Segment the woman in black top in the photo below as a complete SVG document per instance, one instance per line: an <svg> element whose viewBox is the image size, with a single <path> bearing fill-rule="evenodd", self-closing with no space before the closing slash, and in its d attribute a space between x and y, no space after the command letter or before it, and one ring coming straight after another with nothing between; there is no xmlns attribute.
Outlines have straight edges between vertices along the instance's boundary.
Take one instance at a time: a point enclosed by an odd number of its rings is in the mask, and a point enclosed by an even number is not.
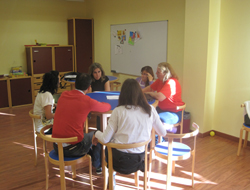
<svg viewBox="0 0 250 190"><path fill-rule="evenodd" d="M99 91L110 91L110 85L109 78L106 76L104 71L101 65L102 64L97 63L93 63L89 68L89 75L91 75L92 79L91 88L90 92Z"/></svg>

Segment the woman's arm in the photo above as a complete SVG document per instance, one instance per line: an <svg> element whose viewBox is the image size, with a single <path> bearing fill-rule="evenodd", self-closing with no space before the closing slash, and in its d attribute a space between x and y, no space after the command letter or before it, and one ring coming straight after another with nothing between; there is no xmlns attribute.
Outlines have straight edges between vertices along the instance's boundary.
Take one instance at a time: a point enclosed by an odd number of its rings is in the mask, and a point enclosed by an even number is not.
<svg viewBox="0 0 250 190"><path fill-rule="evenodd" d="M91 86L88 88L88 92L86 93L91 93L92 91L92 87Z"/></svg>
<svg viewBox="0 0 250 190"><path fill-rule="evenodd" d="M104 86L105 90L106 91L110 91L110 81L107 81Z"/></svg>
<svg viewBox="0 0 250 190"><path fill-rule="evenodd" d="M148 94L154 98L160 101L164 101L162 100L166 99L166 97L163 93L159 92L146 92L146 94Z"/></svg>
<svg viewBox="0 0 250 190"><path fill-rule="evenodd" d="M165 127L160 119L160 118L157 112L153 106L150 107L152 107L153 123L153 127L158 135L163 136L165 136L167 132L166 129L167 131L166 127Z"/></svg>
<svg viewBox="0 0 250 190"><path fill-rule="evenodd" d="M52 113L51 109L52 111L52 105L48 105L44 107L45 113L46 120L47 118L49 120L54 118L54 113Z"/></svg>
<svg viewBox="0 0 250 190"><path fill-rule="evenodd" d="M153 92L153 89L149 86L148 86L143 89L142 90L143 93L148 92Z"/></svg>
<svg viewBox="0 0 250 190"><path fill-rule="evenodd" d="M117 125L118 121L118 117L117 112L118 111L114 110L113 111L110 118L109 118L107 127L104 132L98 131L95 133L95 138L96 138L101 141L101 142L105 144L111 141L112 138L117 130L118 126Z"/></svg>

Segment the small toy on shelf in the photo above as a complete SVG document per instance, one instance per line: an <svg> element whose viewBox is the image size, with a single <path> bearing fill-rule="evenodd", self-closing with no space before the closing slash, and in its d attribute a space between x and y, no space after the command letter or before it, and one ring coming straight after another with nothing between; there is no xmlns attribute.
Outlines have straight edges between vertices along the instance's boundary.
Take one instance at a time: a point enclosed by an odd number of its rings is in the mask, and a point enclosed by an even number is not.
<svg viewBox="0 0 250 190"><path fill-rule="evenodd" d="M24 72L22 70L22 66L17 66L19 67L12 67L9 75L10 78L19 77L29 76Z"/></svg>

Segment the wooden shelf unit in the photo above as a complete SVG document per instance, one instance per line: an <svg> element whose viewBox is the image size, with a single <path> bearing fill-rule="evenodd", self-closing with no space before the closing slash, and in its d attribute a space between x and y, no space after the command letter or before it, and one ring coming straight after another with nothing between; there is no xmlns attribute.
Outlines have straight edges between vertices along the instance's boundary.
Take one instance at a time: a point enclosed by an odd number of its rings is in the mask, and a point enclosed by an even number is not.
<svg viewBox="0 0 250 190"><path fill-rule="evenodd" d="M74 71L74 49L72 45L67 45L63 46L29 46L25 47L26 51L27 67L27 73L31 76L32 80L32 102L34 103L35 98L42 84L43 76L46 73L52 70L56 70L59 71L61 77L66 73ZM60 88L58 89L58 93L60 93L66 90L70 90L70 84L66 84L65 88Z"/></svg>

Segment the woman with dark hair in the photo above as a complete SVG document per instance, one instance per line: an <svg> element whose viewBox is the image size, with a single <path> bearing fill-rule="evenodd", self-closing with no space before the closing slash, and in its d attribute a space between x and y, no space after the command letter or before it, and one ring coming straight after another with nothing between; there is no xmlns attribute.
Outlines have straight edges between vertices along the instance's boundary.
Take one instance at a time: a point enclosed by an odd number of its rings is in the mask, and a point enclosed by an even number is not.
<svg viewBox="0 0 250 190"><path fill-rule="evenodd" d="M103 132L96 130L93 142L94 144L97 139L104 143L113 142L111 143L125 144L129 144L143 142L149 139L151 135L152 126L158 134L164 136L166 135L166 130L163 125L154 107L149 105L138 83L135 79L127 79L123 84L121 89L118 106L114 109L108 121L107 129ZM113 149L113 166L116 171L124 174L128 173L132 173L138 170L144 171L144 145L143 147L128 149ZM127 159L121 159L125 157Z"/></svg>
<svg viewBox="0 0 250 190"><path fill-rule="evenodd" d="M150 85L154 82L153 79L154 81L154 76L153 69L149 66L144 66L146 67L142 67L141 70L141 77L136 78L136 80L139 84L142 89Z"/></svg>
<svg viewBox="0 0 250 190"><path fill-rule="evenodd" d="M89 75L91 76L92 80L90 92L99 91L110 91L110 85L109 78L106 76L104 71L101 65L102 64L97 63L93 63L89 68Z"/></svg>
<svg viewBox="0 0 250 190"><path fill-rule="evenodd" d="M55 94L56 93L60 83L60 79L59 72L57 71L50 71L49 73L45 73L43 77L43 82L37 95L35 101L33 111L34 114L42 116L41 117L41 119L35 119L35 123L36 131L39 132L44 126L53 124L54 113L52 111L54 105L54 101L53 94Z"/></svg>

